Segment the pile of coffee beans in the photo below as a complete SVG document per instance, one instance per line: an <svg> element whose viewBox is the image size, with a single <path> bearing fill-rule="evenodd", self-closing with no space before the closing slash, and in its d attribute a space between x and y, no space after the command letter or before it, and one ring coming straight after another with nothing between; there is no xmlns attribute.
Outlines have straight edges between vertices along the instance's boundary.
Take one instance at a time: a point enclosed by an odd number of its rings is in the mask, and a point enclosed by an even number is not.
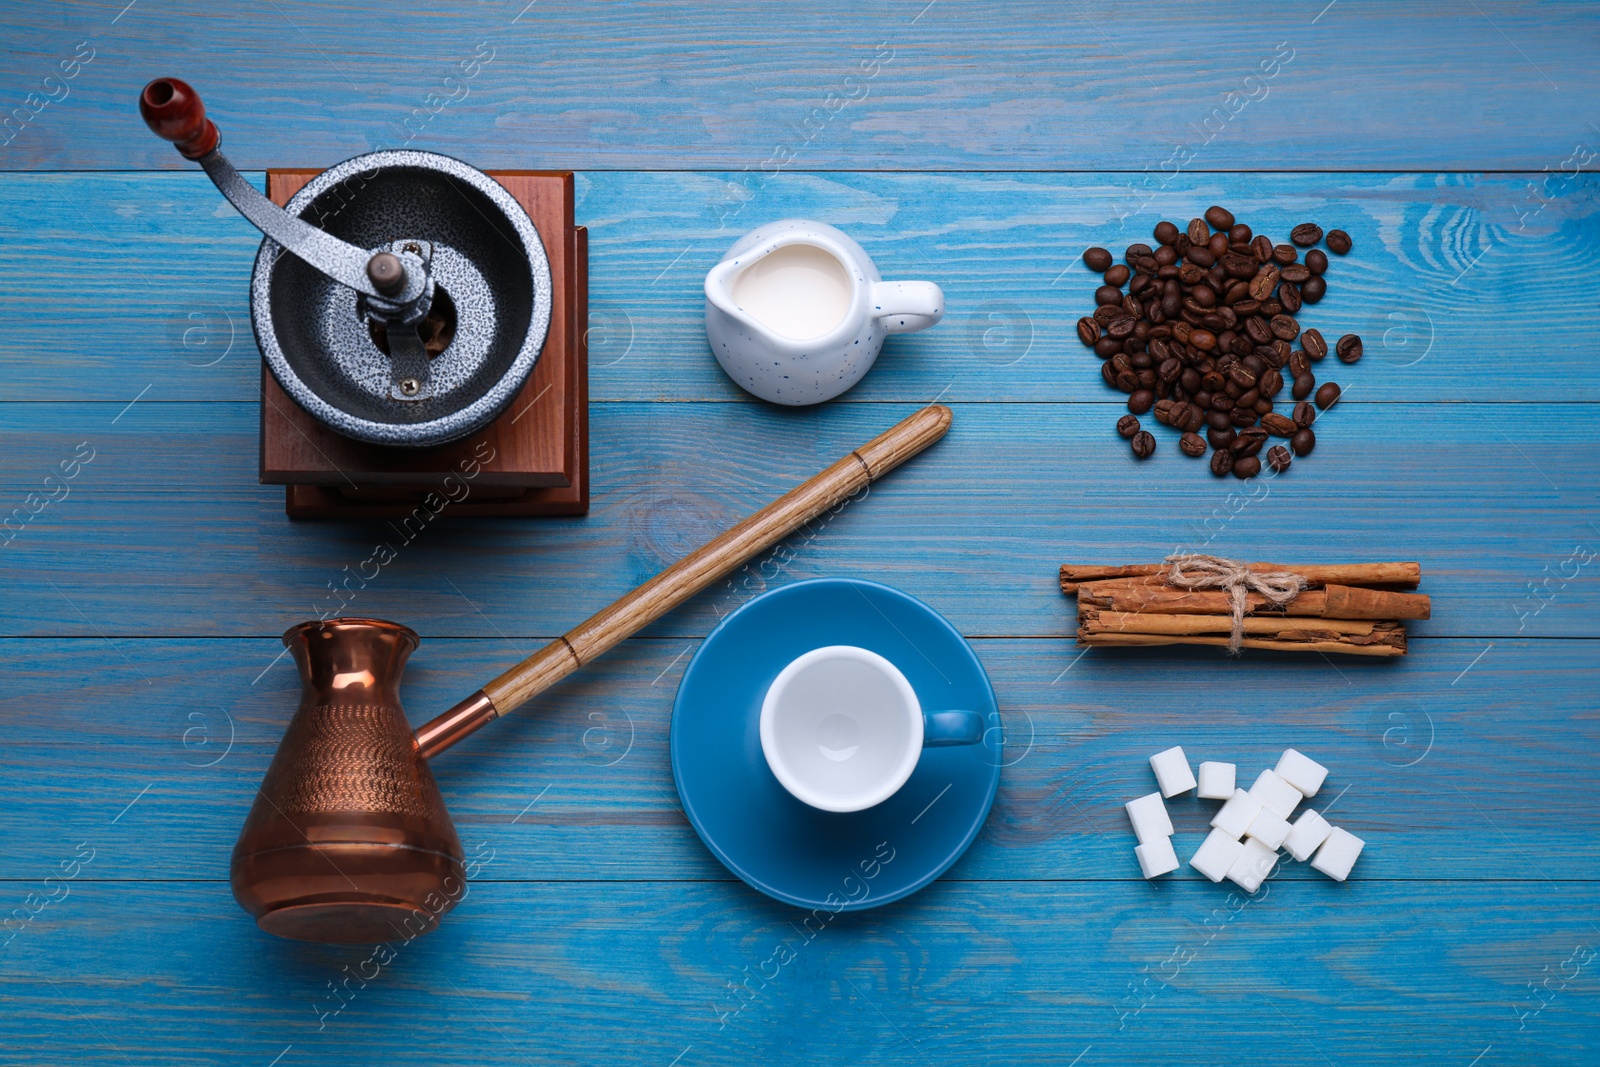
<svg viewBox="0 0 1600 1067"><path fill-rule="evenodd" d="M1152 412L1155 420L1180 431L1179 449L1195 459L1212 450L1210 469L1217 476L1253 477L1263 469L1260 455L1271 436L1288 441L1265 449L1266 464L1280 474L1316 447L1312 425L1318 412L1336 404L1341 389L1331 380L1318 386L1311 365L1324 359L1331 349L1317 329L1302 330L1294 315L1325 296L1328 255L1313 245L1325 241L1328 250L1342 256L1353 248L1349 234L1307 222L1294 227L1285 245L1255 233L1223 207L1213 206L1183 229L1165 220L1154 227L1155 246L1130 244L1119 264L1107 248L1088 248L1082 259L1104 279L1095 294L1096 312L1077 321L1078 338L1101 358L1105 383L1128 394L1128 414L1116 426L1140 460L1154 454L1157 440L1141 426L1139 416ZM1352 365L1362 357L1362 339L1349 333L1332 346L1339 361ZM1290 415L1275 408L1288 378Z"/></svg>

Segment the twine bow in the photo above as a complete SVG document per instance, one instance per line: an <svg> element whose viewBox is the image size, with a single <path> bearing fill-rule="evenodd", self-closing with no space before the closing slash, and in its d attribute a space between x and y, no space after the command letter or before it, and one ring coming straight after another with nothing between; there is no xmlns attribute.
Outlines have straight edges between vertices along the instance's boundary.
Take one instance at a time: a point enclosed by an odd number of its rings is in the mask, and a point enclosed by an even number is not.
<svg viewBox="0 0 1600 1067"><path fill-rule="evenodd" d="M1221 589L1228 592L1232 609L1232 628L1228 648L1230 655L1238 655L1242 645L1244 617L1250 592L1259 593L1274 607L1283 608L1295 599L1308 585L1303 576L1287 571L1255 572L1242 562L1204 554L1181 554L1167 557L1164 562L1170 565L1165 579L1172 585L1187 589Z"/></svg>

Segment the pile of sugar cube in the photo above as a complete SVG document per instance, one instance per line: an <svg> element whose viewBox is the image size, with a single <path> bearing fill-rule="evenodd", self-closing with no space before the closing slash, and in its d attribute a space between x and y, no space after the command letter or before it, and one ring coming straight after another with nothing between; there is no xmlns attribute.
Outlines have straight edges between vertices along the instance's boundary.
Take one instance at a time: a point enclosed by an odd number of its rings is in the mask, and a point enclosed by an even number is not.
<svg viewBox="0 0 1600 1067"><path fill-rule="evenodd" d="M1225 801L1210 822L1212 831L1188 862L1214 883L1228 877L1247 892L1254 893L1274 869L1282 846L1299 862L1309 859L1312 867L1338 881L1345 881L1364 845L1363 839L1328 823L1320 813L1307 809L1291 824L1289 818L1302 799L1315 796L1326 778L1327 768L1292 748L1285 751L1274 769L1262 771L1248 791L1236 788L1234 763L1201 762L1198 782L1181 747L1173 747L1149 757L1160 790L1127 803L1125 807L1139 842L1134 852L1146 880L1177 870L1179 864L1171 839L1174 830L1163 800L1198 788L1198 797Z"/></svg>

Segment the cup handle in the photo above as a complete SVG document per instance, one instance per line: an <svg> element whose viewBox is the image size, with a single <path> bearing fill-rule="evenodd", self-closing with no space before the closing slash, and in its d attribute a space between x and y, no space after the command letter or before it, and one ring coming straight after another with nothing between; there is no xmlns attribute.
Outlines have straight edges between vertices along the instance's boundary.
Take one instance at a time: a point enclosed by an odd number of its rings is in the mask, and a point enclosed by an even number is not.
<svg viewBox="0 0 1600 1067"><path fill-rule="evenodd" d="M883 322L885 332L890 334L915 332L929 328L939 322L944 313L944 296L940 287L933 283L924 281L876 282L871 289L872 315Z"/></svg>
<svg viewBox="0 0 1600 1067"><path fill-rule="evenodd" d="M978 712L969 710L944 710L924 713L924 747L945 747L978 743L983 738L985 731L985 717Z"/></svg>

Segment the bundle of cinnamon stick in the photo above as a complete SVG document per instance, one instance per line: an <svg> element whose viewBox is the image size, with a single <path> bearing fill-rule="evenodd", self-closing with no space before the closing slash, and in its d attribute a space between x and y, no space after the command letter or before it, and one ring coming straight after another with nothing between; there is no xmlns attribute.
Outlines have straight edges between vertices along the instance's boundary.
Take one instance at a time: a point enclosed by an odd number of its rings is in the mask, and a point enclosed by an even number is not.
<svg viewBox="0 0 1600 1067"><path fill-rule="evenodd" d="M1247 593L1242 642L1243 647L1397 657L1407 652L1403 621L1430 618L1430 597L1398 590L1419 585L1420 564L1411 562L1303 566L1253 562L1246 565L1251 572L1290 572L1305 579L1305 589L1280 608L1256 591ZM1234 624L1232 595L1225 589L1184 589L1168 582L1168 564L1109 566L1063 564L1059 570L1062 592L1078 596L1079 618L1078 638L1080 646L1145 646L1177 644L1229 645Z"/></svg>

